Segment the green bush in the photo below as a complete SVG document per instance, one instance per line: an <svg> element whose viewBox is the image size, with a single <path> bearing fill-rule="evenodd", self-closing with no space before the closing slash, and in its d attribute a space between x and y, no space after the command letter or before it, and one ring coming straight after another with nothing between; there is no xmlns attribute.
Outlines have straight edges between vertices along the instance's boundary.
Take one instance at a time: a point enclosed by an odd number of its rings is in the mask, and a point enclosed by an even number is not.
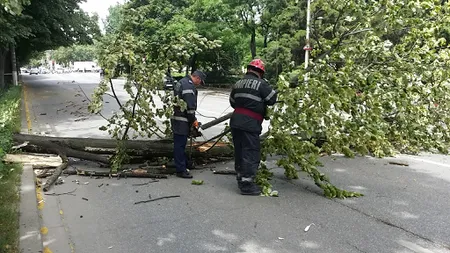
<svg viewBox="0 0 450 253"><path fill-rule="evenodd" d="M21 87L16 86L11 88L7 90L0 91L0 159L2 159L11 148L13 143L12 137L13 133L20 132L20 117ZM1 161L0 163L0 178L9 171Z"/></svg>

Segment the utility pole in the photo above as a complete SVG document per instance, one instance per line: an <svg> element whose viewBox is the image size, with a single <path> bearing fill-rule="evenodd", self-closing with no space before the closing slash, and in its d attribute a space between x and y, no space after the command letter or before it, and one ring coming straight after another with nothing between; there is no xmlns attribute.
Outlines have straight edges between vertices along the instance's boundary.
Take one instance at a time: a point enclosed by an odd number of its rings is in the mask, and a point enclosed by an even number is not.
<svg viewBox="0 0 450 253"><path fill-rule="evenodd" d="M310 31L311 9L310 4L311 6L311 0L307 0L307 18L306 37L306 44L304 48L303 48L305 51L305 69L308 69L309 65L309 60L310 52L312 49L310 43ZM305 83L308 82L309 74L307 73L305 73L304 79Z"/></svg>
<svg viewBox="0 0 450 253"><path fill-rule="evenodd" d="M14 86L18 86L18 77L17 66L16 59L15 46L13 45L12 44L10 48L11 52L11 56L12 72L12 76L13 84Z"/></svg>

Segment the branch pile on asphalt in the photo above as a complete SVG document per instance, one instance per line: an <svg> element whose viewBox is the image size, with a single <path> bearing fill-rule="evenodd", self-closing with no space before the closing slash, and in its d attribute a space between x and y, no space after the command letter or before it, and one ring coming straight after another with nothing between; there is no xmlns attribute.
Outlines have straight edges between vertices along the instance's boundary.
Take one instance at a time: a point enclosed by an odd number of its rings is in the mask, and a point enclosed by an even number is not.
<svg viewBox="0 0 450 253"><path fill-rule="evenodd" d="M116 148L118 144L117 140L111 139L81 138L69 138L22 134L15 134L13 138L16 145L16 149L26 152L34 153L57 154L63 162L53 170L53 166L41 167L41 172L38 177L49 177L43 187L43 191L47 191L55 182L68 166L68 159L69 157L96 162L102 167L110 167L110 159L116 152ZM159 179L162 178L167 178L167 174L171 174L175 172L174 168L169 168L166 163L158 163L161 158L168 160L173 158L173 142L170 140L127 140L122 142L125 148L126 152L130 157L130 163L141 163L144 161L153 161L152 165L141 166L140 168L128 169L115 173L100 171L92 171L76 170L75 174L82 176L97 177L115 177L120 178L135 177ZM190 155L196 164L206 164L209 162L215 162L232 159L233 155L233 150L227 143L219 142L222 137L229 132L225 132L204 142L198 142L192 143L193 148L187 147L187 152L192 152ZM227 119L223 117L207 124L203 129L211 127Z"/></svg>

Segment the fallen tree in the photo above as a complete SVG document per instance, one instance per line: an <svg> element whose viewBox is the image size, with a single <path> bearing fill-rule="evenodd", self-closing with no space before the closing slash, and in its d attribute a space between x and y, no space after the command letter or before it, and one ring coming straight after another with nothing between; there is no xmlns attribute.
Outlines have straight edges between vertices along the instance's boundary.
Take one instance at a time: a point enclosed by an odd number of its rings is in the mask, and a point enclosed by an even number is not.
<svg viewBox="0 0 450 253"><path fill-rule="evenodd" d="M110 139L90 138L54 137L23 134L14 134L14 142L17 144L27 143L27 146L22 145L21 150L28 152L43 153L55 153L53 147L58 146L67 156L104 163L109 163L108 156L103 155L113 155L117 146L117 140ZM162 157L173 158L173 142L169 140L127 140L122 142L128 155L152 159L153 158ZM233 149L226 143L215 143L210 141L205 143L197 142L193 142L192 157L197 158L222 157L233 156ZM187 145L186 152L190 152L190 145Z"/></svg>
<svg viewBox="0 0 450 253"><path fill-rule="evenodd" d="M280 66L284 73L290 74L300 80L307 76L307 82L300 83L294 88L284 75L278 76L277 88L279 101L284 101L281 107L276 106L267 111L270 118L270 132L265 135L262 158L266 159L270 155L280 155L276 165L284 168L286 178L297 179L299 170L306 172L327 197L355 197L361 194L340 189L333 185L328 177L317 168L322 166L319 159L322 154L342 153L351 158L357 154L381 157L401 152L437 151L448 153L450 143L449 92L448 78L450 71L447 65L450 48L448 42L449 32L440 24L449 18L450 7L438 1L428 1L416 9L401 2L368 1L363 4L359 1L334 1L316 0L311 7L312 11L322 18L319 25L312 25L315 45L306 69L302 62L294 59L290 47L292 43L287 42L286 50L279 50L284 42L268 44L267 52L271 52L276 45L276 54L269 53L267 70ZM124 21L119 29L101 40L98 60L105 72L104 78L92 95L89 107L91 113L101 115L105 95L110 90L120 109L107 119L108 123L100 129L108 132L111 137L125 144L116 146L116 152L110 160L113 168L119 168L131 151L127 148L130 130L144 136L162 138L170 133L170 120L175 105L185 110L187 105L167 92L159 92L166 69L182 69L188 63L195 62L199 53L212 52L221 45L221 41L211 41L189 30L174 32L172 24L161 23L146 3L141 5L135 0L124 7ZM128 101L121 101L116 94L112 79L118 70L125 74L127 82L122 86L129 96ZM263 193L268 195L271 189L268 169L263 162L258 182L263 188ZM158 20L154 22L162 32L149 36L145 33L133 31L149 31L148 20ZM170 155L166 147L171 144L155 142L154 154L160 152ZM295 32L305 25L297 22L279 23ZM318 134L326 137L326 142L312 137ZM277 59L292 59L283 64ZM227 115L216 120L225 122ZM203 128L211 127L207 122ZM297 36L291 37L298 42ZM273 54L276 59L270 59Z"/></svg>
<svg viewBox="0 0 450 253"><path fill-rule="evenodd" d="M97 162L109 167L112 165L111 157L116 153L117 140L109 139L81 138L55 137L21 134L15 134L13 139L16 144L17 149L28 152L54 154L58 155L62 161L57 167L45 183L43 187L43 191L48 191L58 178L68 166L68 157L77 158ZM173 158L173 143L169 140L127 140L121 142L126 153L134 158L128 161L154 160L160 158ZM223 143L207 141L205 142L192 142L192 149L189 144L186 150L193 159L216 158L231 157L233 154L233 150L227 143ZM167 178L166 174L173 170L168 170L163 163L148 167L144 169L125 170L120 172L101 172L77 171L77 175L86 176L132 177L161 178ZM48 175L48 173L43 174Z"/></svg>

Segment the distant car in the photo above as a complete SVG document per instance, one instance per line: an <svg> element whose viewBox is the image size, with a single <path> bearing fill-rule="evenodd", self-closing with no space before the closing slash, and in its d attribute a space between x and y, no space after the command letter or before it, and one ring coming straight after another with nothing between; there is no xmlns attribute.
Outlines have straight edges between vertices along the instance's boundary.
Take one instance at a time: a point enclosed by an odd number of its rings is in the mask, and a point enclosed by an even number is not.
<svg viewBox="0 0 450 253"><path fill-rule="evenodd" d="M40 74L47 74L51 71L47 70L49 69L43 68L41 69L40 70Z"/></svg>
<svg viewBox="0 0 450 253"><path fill-rule="evenodd" d="M32 68L29 73L31 76L33 74L38 75L39 74L39 70L36 68Z"/></svg>

